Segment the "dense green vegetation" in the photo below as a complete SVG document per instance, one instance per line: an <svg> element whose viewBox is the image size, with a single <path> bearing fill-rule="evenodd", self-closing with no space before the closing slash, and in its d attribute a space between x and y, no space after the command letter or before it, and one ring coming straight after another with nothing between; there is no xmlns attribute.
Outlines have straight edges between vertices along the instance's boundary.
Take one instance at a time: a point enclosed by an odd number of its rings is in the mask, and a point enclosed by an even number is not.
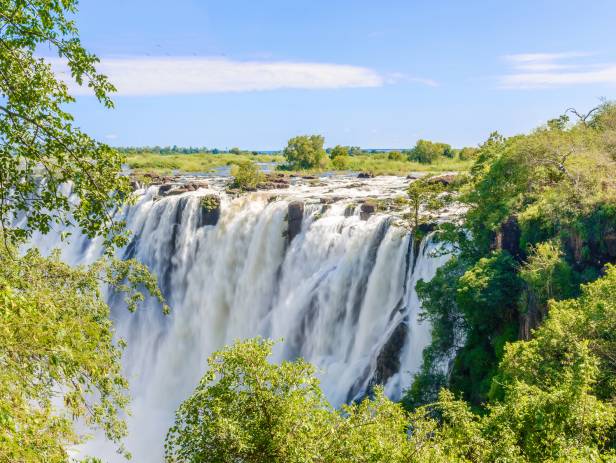
<svg viewBox="0 0 616 463"><path fill-rule="evenodd" d="M117 212L131 200L128 180L122 173L123 156L106 145L96 142L74 126L65 106L74 100L68 93L66 84L55 76L49 64L34 55L42 48L52 50L65 59L75 81L89 87L104 105L112 107L108 93L114 90L105 77L96 72L97 58L82 48L74 23L70 18L76 10L77 1L30 0L26 1L0 0L0 184L0 336L0 463L68 462L70 447L84 441L87 433L99 429L125 453L120 443L127 429L121 417L128 403L126 380L120 375L122 343L115 343L108 308L100 290L100 284L126 294L126 306L133 311L144 296L138 290L144 288L160 299L155 278L141 265L133 261L123 262L113 258L114 246L125 244L127 235ZM25 242L35 232L48 233L53 227L73 225L91 238L97 237L104 241L107 256L89 267L71 268L60 262L58 256L43 257L36 251L23 249ZM15 224L21 214L27 219Z"/></svg>
<svg viewBox="0 0 616 463"><path fill-rule="evenodd" d="M566 116L549 122L529 135L507 138L493 134L480 148L459 198L469 209L459 227L447 226L442 233L460 252L428 283L419 283L418 290L424 305L424 316L434 324L433 343L425 352L423 370L405 398L409 407L432 401L443 383L477 407L502 396L493 379L503 358L507 342L530 338L547 314L550 300L561 300L579 294L580 284L592 281L604 273L604 264L616 261L616 187L615 183L616 155L613 143L616 125L616 107L605 103L585 119L571 124ZM450 369L443 368L443 361L456 356Z"/></svg>

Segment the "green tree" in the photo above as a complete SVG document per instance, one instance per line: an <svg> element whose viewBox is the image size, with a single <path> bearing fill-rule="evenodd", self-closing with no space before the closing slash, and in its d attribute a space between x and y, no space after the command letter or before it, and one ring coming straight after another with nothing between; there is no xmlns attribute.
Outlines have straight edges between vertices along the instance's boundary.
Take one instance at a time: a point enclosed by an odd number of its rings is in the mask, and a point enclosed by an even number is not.
<svg viewBox="0 0 616 463"><path fill-rule="evenodd" d="M66 110L67 104L73 102L65 83L54 75L48 61L35 56L35 51L42 47L49 48L65 61L74 80L81 85L87 85L106 107L114 106L108 95L114 89L105 76L96 72L95 65L99 60L82 47L74 21L69 17L76 12L77 1L32 0L25 2L13 0L0 0L0 160L0 223L5 241L14 242L27 238L35 230L48 232L54 223L62 225L74 223L90 237L104 235L107 241L121 243L123 225L112 212L126 200L130 191L127 178L120 173L124 157L116 151L88 137L73 124L72 117ZM69 200L69 193L59 186L68 182L79 201ZM27 213L26 223L18 228L14 226L16 216Z"/></svg>
<svg viewBox="0 0 616 463"><path fill-rule="evenodd" d="M132 311L143 296L137 290L138 285L145 283L151 293L162 299L154 278L140 265L136 270L130 262L117 262L112 266L102 260L89 267L72 268L60 261L58 252L50 258L41 257L37 251L31 250L20 256L13 250L0 246L0 328L0 462L39 462L52 463L68 461L67 448L85 439L74 430L73 423L79 419L89 427L102 429L107 437L119 445L126 432L126 427L117 412L126 408L128 401L126 380L122 377L120 361L123 344L113 342L113 330L108 307L99 289L102 282L126 294L126 303Z"/></svg>
<svg viewBox="0 0 616 463"><path fill-rule="evenodd" d="M318 167L321 161L326 155L323 148L324 142L324 138L319 135L306 135L295 137L289 140L288 144L284 149L283 153L288 163L292 168L303 169L308 169Z"/></svg>
<svg viewBox="0 0 616 463"><path fill-rule="evenodd" d="M345 146L337 145L335 147L331 149L330 156L332 160L340 156L349 156L349 148Z"/></svg>
<svg viewBox="0 0 616 463"><path fill-rule="evenodd" d="M477 153L478 149L479 148L468 147L464 147L459 151L458 155L459 159L464 161L474 159Z"/></svg>
<svg viewBox="0 0 616 463"><path fill-rule="evenodd" d="M452 153L450 145L442 143L437 143L421 139L416 142L416 146L409 151L409 160L424 163L432 163L442 156L452 157L450 154Z"/></svg>
<svg viewBox="0 0 616 463"><path fill-rule="evenodd" d="M0 462L68 462L67 447L84 440L84 436L74 430L74 423L80 420L86 429L101 428L108 438L118 444L127 431L119 415L127 404L126 382L120 375L121 344L115 344L107 307L99 290L100 283L110 285L110 289L127 292L127 306L133 310L144 297L137 289L143 286L161 300L154 277L134 261L122 262L112 258L113 246L127 243L120 209L131 199L128 179L122 172L124 156L87 136L75 126L67 108L74 99L69 95L67 85L55 76L48 61L35 56L35 52L44 47L53 51L66 63L75 82L89 87L101 103L108 107L114 106L108 95L114 88L95 68L98 59L82 47L72 16L77 12L77 0L31 0L27 1L0 0L0 242L0 347ZM23 245L35 230L46 234L54 225L75 227L90 238L103 237L108 256L89 267L70 268L59 261L57 254L47 259L22 247L19 254L15 245Z"/></svg>
<svg viewBox="0 0 616 463"><path fill-rule="evenodd" d="M411 210L410 214L411 224L415 231L419 230L420 225L429 222L434 219L434 212L444 206L444 199L441 195L445 190L444 186L439 182L432 180L431 176L428 176L412 181L407 189Z"/></svg>

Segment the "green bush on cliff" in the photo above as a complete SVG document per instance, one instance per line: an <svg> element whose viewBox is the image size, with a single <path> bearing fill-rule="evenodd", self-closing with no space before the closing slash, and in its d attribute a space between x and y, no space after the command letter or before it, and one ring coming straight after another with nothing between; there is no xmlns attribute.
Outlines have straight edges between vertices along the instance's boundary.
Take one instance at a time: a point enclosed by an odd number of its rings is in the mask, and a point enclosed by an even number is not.
<svg viewBox="0 0 616 463"><path fill-rule="evenodd" d="M247 161L238 161L233 163L231 169L231 175L233 178L233 182L231 183L231 187L246 191L255 190L257 186L263 179L263 174L257 164L249 160Z"/></svg>
<svg viewBox="0 0 616 463"><path fill-rule="evenodd" d="M459 200L469 208L450 236L452 247L458 250L457 262L464 268L448 266L440 270L431 282L417 285L436 337L426 352L424 365L407 397L409 406L421 403L420 397L435 397L435 389L426 378L433 377L441 385L439 360L448 355L455 356L447 383L455 393L461 393L477 407L488 399L492 378L502 357L506 342L529 337L545 316L549 299L559 300L578 294L580 284L594 280L601 275L605 264L616 261L616 160L613 141L616 137L616 108L607 102L597 109L590 118L571 123L566 116L553 120L529 134L505 138L494 132L472 156L475 160L466 184L462 186ZM451 339L456 329L459 345L439 344L441 339ZM492 267L496 249L504 266ZM432 305L431 300L442 300L440 306ZM454 328L451 319L459 320Z"/></svg>

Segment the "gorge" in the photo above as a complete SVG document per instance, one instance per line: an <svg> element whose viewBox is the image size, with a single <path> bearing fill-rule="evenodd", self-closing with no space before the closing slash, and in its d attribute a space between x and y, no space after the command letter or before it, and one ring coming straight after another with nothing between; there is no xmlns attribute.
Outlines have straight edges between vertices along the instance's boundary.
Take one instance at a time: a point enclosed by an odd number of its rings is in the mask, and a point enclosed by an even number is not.
<svg viewBox="0 0 616 463"><path fill-rule="evenodd" d="M108 295L118 336L128 341L123 361L125 373L130 383L132 400L127 447L138 461L161 461L163 439L179 403L189 395L205 370L206 358L215 350L238 339L259 336L281 340L274 353L277 361L302 357L317 366L325 395L336 406L363 398L375 384L384 384L387 395L398 400L422 362L422 350L430 341L430 326L420 321L420 306L414 287L418 279L430 279L448 257L432 255L435 247L429 236L415 245L412 231L396 224L398 214L360 206L368 201L376 203L402 195L409 181L402 177L357 178L349 176L335 176L306 181L300 179L287 188L231 196L224 192L226 179L218 176L199 183L196 191L186 191L181 185L158 185L137 190L138 201L126 210L126 220L133 239L123 252L125 258L134 257L148 266L158 277L160 285L172 309L171 315L163 315L156 301L149 301L133 315L126 310L120 297ZM76 234L65 244L58 234L35 238L35 244L44 251L60 246L64 259L73 264L90 262L101 254L100 243ZM114 445L96 438L86 444L84 452L114 459ZM219 210L211 214L204 198L220 198ZM180 194L167 194L175 188Z"/></svg>

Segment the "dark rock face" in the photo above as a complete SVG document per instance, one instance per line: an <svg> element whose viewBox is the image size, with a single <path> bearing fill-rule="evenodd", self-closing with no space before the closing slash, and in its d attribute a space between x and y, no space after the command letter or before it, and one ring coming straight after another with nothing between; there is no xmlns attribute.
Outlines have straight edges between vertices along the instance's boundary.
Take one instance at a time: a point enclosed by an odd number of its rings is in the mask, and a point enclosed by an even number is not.
<svg viewBox="0 0 616 463"><path fill-rule="evenodd" d="M371 386L379 384L385 384L390 377L399 372L400 368L400 356L405 340L408 327L406 321L401 321L395 328L377 356L375 373L371 381Z"/></svg>
<svg viewBox="0 0 616 463"><path fill-rule="evenodd" d="M165 183L160 186L158 192L159 196L168 196L179 195L187 192L199 190L197 189L202 188L206 188L208 185L208 183L203 181L193 181L195 182L180 183L176 182L172 183Z"/></svg>
<svg viewBox="0 0 616 463"><path fill-rule="evenodd" d="M610 258L616 258L616 231L611 231L613 232L609 232L604 235L603 240L604 241L607 254Z"/></svg>
<svg viewBox="0 0 616 463"><path fill-rule="evenodd" d="M220 203L221 205L220 197L216 195L210 194L212 195L207 195L201 198L201 206L199 220L199 226L211 225L213 226L217 224L220 218L221 210Z"/></svg>
<svg viewBox="0 0 616 463"><path fill-rule="evenodd" d="M158 191L159 195L164 195L170 191L178 186L177 184L173 184L169 183L170 184L164 184L160 186Z"/></svg>
<svg viewBox="0 0 616 463"><path fill-rule="evenodd" d="M421 175L415 174L408 174L406 178L406 179L411 180L415 180L421 178Z"/></svg>
<svg viewBox="0 0 616 463"><path fill-rule="evenodd" d="M370 216L376 212L377 208L376 204L371 202L364 202L360 207L360 219L363 220L367 220Z"/></svg>
<svg viewBox="0 0 616 463"><path fill-rule="evenodd" d="M369 172L362 172L358 174L357 178L362 178L364 179L371 178L375 177L373 176L375 175Z"/></svg>
<svg viewBox="0 0 616 463"><path fill-rule="evenodd" d="M521 231L516 216L510 216L501 226L495 236L494 247L497 250L507 250L515 259L520 260L521 258L521 251L519 245L521 235Z"/></svg>
<svg viewBox="0 0 616 463"><path fill-rule="evenodd" d="M287 234L287 239L289 243L301 232L304 210L304 203L300 201L294 201L288 204L288 208L287 219L288 223Z"/></svg>

